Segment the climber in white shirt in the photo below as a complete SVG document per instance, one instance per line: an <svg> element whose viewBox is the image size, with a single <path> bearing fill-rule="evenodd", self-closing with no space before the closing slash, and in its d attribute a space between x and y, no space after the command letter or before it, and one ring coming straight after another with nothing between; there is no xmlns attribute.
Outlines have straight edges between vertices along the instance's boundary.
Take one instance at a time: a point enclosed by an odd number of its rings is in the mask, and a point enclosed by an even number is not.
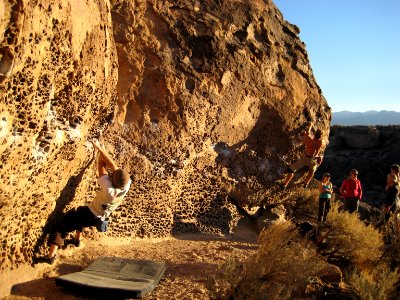
<svg viewBox="0 0 400 300"><path fill-rule="evenodd" d="M54 227L49 239L49 252L47 256L34 259L35 262L45 262L51 264L55 261L58 248L64 244L64 240L69 232L76 231L75 238L73 243L76 247L80 245L81 234L84 227L96 226L99 231L105 231L107 226L108 217L121 203L129 190L131 183L130 177L128 172L122 169L118 168L116 164L110 156L99 143L98 140L94 140L92 143L99 152L98 165L98 184L102 187L92 202L86 206L80 206L67 212L64 217L59 220ZM112 174L108 175L107 168L108 168Z"/></svg>

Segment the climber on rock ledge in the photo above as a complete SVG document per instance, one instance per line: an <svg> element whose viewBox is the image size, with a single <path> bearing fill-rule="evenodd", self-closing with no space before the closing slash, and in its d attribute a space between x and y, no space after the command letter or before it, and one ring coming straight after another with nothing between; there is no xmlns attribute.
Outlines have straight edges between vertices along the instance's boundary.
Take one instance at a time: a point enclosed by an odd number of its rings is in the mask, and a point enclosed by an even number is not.
<svg viewBox="0 0 400 300"><path fill-rule="evenodd" d="M55 225L50 235L49 242L50 248L47 256L41 257L34 259L34 263L45 262L51 264L55 261L58 248L63 246L64 240L69 232L77 231L73 243L77 248L80 244L81 235L83 228L87 227L96 226L98 230L102 232L106 231L108 218L115 209L120 205L129 189L131 184L130 176L125 170L118 168L109 154L102 148L97 140L92 141L94 147L98 149L99 153L98 162L98 183L101 188L97 195L89 205L76 208L69 210ZM109 176L107 168L112 172Z"/></svg>
<svg viewBox="0 0 400 300"><path fill-rule="evenodd" d="M288 185L294 176L294 173L298 170L304 167L308 167L308 171L307 176L304 183L304 188L307 188L315 172L322 161L322 156L321 154L323 149L322 132L319 128L314 132L314 137L311 136L311 130L313 126L313 122L310 122L307 127L305 132L303 136L303 142L306 147L305 154L304 156L289 166L286 177L284 181L281 185L282 189L286 189Z"/></svg>

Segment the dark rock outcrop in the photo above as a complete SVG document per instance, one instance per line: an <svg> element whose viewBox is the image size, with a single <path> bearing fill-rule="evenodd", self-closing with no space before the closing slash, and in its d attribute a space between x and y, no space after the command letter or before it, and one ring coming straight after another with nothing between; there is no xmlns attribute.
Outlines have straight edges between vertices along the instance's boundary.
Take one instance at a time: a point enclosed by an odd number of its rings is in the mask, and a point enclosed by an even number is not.
<svg viewBox="0 0 400 300"><path fill-rule="evenodd" d="M350 126L346 127L336 126L332 126L330 134L330 143L326 150L324 160L316 175L319 180L323 172L330 172L332 175L332 181L337 187L341 186L343 180L347 177L350 170L355 167L359 172L359 178L363 186L364 195L364 199L367 203L379 207L384 196L384 190L387 174L390 173L390 166L395 163L400 164L400 126Z"/></svg>

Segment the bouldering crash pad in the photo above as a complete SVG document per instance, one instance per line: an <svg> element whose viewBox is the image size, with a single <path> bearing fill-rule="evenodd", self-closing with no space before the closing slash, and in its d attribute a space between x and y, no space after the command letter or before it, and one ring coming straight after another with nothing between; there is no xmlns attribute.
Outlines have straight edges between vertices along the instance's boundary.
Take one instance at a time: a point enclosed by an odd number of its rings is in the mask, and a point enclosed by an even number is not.
<svg viewBox="0 0 400 300"><path fill-rule="evenodd" d="M166 269L165 262L160 261L144 260L128 259L116 257L100 257L82 271L60 276L56 280L56 284L66 288L70 288L73 293L88 292L93 296L104 296L111 295L115 298L121 297L127 297L140 298L154 289L162 277Z"/></svg>

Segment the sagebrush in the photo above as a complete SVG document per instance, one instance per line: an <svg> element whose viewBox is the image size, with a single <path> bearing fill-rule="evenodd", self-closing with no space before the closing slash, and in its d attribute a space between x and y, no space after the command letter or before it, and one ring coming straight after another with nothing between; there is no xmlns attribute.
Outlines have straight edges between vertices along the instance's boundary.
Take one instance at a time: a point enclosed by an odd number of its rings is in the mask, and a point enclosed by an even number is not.
<svg viewBox="0 0 400 300"><path fill-rule="evenodd" d="M301 238L299 238L295 225L288 221L285 221L263 230L259 237L259 248L256 254L252 257L245 264L235 261L230 261L224 266L220 276L212 279L212 290L215 298L223 299L232 297L236 299L291 299L297 296L303 296L309 291L315 292L322 284L318 275L327 265L319 255Z"/></svg>
<svg viewBox="0 0 400 300"><path fill-rule="evenodd" d="M347 260L353 265L360 269L364 269L372 266L382 255L383 241L383 235L371 225L367 225L361 221L356 213L350 213L339 210L339 206L338 202L332 202L331 209L327 218L327 225L329 226L325 231L321 233L322 237L327 246L327 250L326 253L339 259Z"/></svg>
<svg viewBox="0 0 400 300"><path fill-rule="evenodd" d="M332 206L325 224L317 224L316 219L318 208L318 192L314 190L298 190L291 194L292 202L286 201L287 207L291 212L289 216L293 222L308 220L310 224L314 224L316 232L316 244L299 234L294 223L287 220L277 223L262 231L259 237L259 248L254 256L246 262L228 260L217 276L210 278L209 285L213 298L220 299L291 299L323 294L322 292L328 290L338 297L359 297L363 299L396 299L395 288L399 281L398 264L400 252L400 231L399 220L392 218L381 233L374 227L363 222L356 213L351 214L342 210L339 203L332 200ZM332 275L345 276L343 283L331 285L321 280L321 275L329 269ZM390 242L383 243L383 236ZM341 270L331 264L339 265Z"/></svg>

